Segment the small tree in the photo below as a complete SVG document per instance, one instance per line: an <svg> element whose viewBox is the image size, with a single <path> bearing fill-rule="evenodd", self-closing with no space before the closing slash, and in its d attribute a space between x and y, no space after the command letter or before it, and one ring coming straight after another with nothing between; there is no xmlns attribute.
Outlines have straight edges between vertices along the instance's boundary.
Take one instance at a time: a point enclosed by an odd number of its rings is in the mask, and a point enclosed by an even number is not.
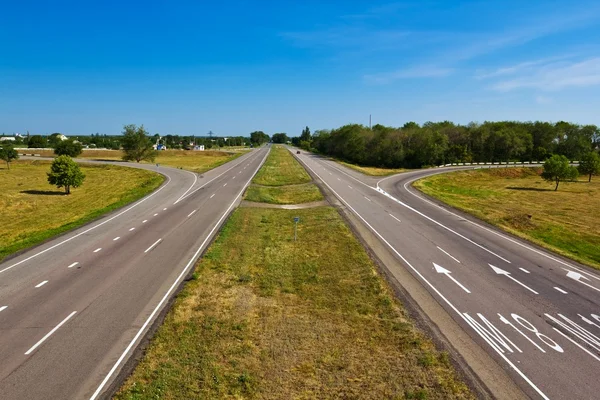
<svg viewBox="0 0 600 400"><path fill-rule="evenodd" d="M47 142L45 138L40 135L32 135L28 140L28 148L44 148L47 146Z"/></svg>
<svg viewBox="0 0 600 400"><path fill-rule="evenodd" d="M152 142L147 132L141 124L140 128L133 124L124 126L123 137L121 141L124 153L123 160L139 162L145 160L153 162L157 154L157 153L153 148Z"/></svg>
<svg viewBox="0 0 600 400"><path fill-rule="evenodd" d="M10 171L10 162L19 158L18 151L13 148L12 144L8 143L4 143L0 148L0 159L6 162L8 170L9 169Z"/></svg>
<svg viewBox="0 0 600 400"><path fill-rule="evenodd" d="M66 194L70 194L71 187L75 188L81 186L86 176L81 171L78 164L72 160L68 155L61 155L54 160L51 166L51 170L48 174L48 182L53 185L55 185L59 188L64 187Z"/></svg>
<svg viewBox="0 0 600 400"><path fill-rule="evenodd" d="M560 181L569 180L575 180L579 174L576 167L569 165L569 161L564 155L554 155L546 160L543 166L543 171L541 175L543 179L556 183L555 192L558 188Z"/></svg>
<svg viewBox="0 0 600 400"><path fill-rule="evenodd" d="M70 157L77 157L82 153L83 147L80 143L70 139L58 142L55 147L54 152L57 155L66 155Z"/></svg>
<svg viewBox="0 0 600 400"><path fill-rule="evenodd" d="M595 152L588 152L581 160L579 166L579 171L584 175L588 175L589 177L588 182L591 182L592 175L600 175L600 156Z"/></svg>

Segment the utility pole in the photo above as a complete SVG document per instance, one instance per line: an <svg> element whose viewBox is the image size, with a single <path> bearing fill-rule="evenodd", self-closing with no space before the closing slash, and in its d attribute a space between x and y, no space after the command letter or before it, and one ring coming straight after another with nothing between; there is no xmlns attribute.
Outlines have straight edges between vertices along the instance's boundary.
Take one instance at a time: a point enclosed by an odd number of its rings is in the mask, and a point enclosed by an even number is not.
<svg viewBox="0 0 600 400"><path fill-rule="evenodd" d="M371 113L369 116L369 127L371 130L371 121L372 123L371 117Z"/></svg>

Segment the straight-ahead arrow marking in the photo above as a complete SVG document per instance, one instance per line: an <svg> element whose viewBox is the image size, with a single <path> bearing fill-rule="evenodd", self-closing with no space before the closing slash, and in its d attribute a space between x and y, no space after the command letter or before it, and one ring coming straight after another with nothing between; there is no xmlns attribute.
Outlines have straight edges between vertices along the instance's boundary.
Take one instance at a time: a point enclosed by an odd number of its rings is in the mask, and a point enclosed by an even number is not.
<svg viewBox="0 0 600 400"><path fill-rule="evenodd" d="M507 276L510 279L527 289L533 293L537 295L539 293L514 278L513 278L509 272L502 269L494 266L490 264L488 264L494 271L496 274L503 275Z"/></svg>
<svg viewBox="0 0 600 400"><path fill-rule="evenodd" d="M449 278L466 292L470 294L471 292L463 285L452 276L451 275L451 271L448 270L442 267L435 263L433 263L435 269L437 273L440 273L445 275Z"/></svg>
<svg viewBox="0 0 600 400"><path fill-rule="evenodd" d="M582 284L591 288L597 291L600 291L600 289L597 288L593 286L592 285L582 281L581 279L590 280L587 277L579 273L572 271L568 271L567 273L567 277L577 281Z"/></svg>

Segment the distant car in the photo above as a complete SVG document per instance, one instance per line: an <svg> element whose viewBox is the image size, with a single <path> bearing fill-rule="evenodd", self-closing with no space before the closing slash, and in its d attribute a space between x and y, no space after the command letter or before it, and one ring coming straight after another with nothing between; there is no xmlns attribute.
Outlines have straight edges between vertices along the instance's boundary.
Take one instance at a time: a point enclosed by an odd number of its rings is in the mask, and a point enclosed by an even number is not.
<svg viewBox="0 0 600 400"><path fill-rule="evenodd" d="M299 152L298 150L296 154L301 154L300 150Z"/></svg>

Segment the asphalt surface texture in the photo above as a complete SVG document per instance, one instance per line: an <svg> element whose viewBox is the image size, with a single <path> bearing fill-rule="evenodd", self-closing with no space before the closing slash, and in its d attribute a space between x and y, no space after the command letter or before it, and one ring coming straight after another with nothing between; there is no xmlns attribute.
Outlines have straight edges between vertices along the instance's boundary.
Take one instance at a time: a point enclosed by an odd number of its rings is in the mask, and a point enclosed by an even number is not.
<svg viewBox="0 0 600 400"><path fill-rule="evenodd" d="M134 167L158 171L166 176L165 183L153 193L133 204L106 215L100 219L29 250L0 264L0 399L93 399L106 397L108 389L147 332L225 220L238 203L244 190L267 156L269 147L261 147L201 175L178 169L147 164L125 164Z"/></svg>
<svg viewBox="0 0 600 400"><path fill-rule="evenodd" d="M480 346L526 396L535 399L600 399L600 275L592 269L562 257L496 229L478 220L424 196L410 185L414 180L433 174L477 167L442 168L409 172L385 178L368 177L326 158L294 149L293 153L381 243L398 261L387 268L404 268L418 281L471 339L475 346Z"/></svg>

